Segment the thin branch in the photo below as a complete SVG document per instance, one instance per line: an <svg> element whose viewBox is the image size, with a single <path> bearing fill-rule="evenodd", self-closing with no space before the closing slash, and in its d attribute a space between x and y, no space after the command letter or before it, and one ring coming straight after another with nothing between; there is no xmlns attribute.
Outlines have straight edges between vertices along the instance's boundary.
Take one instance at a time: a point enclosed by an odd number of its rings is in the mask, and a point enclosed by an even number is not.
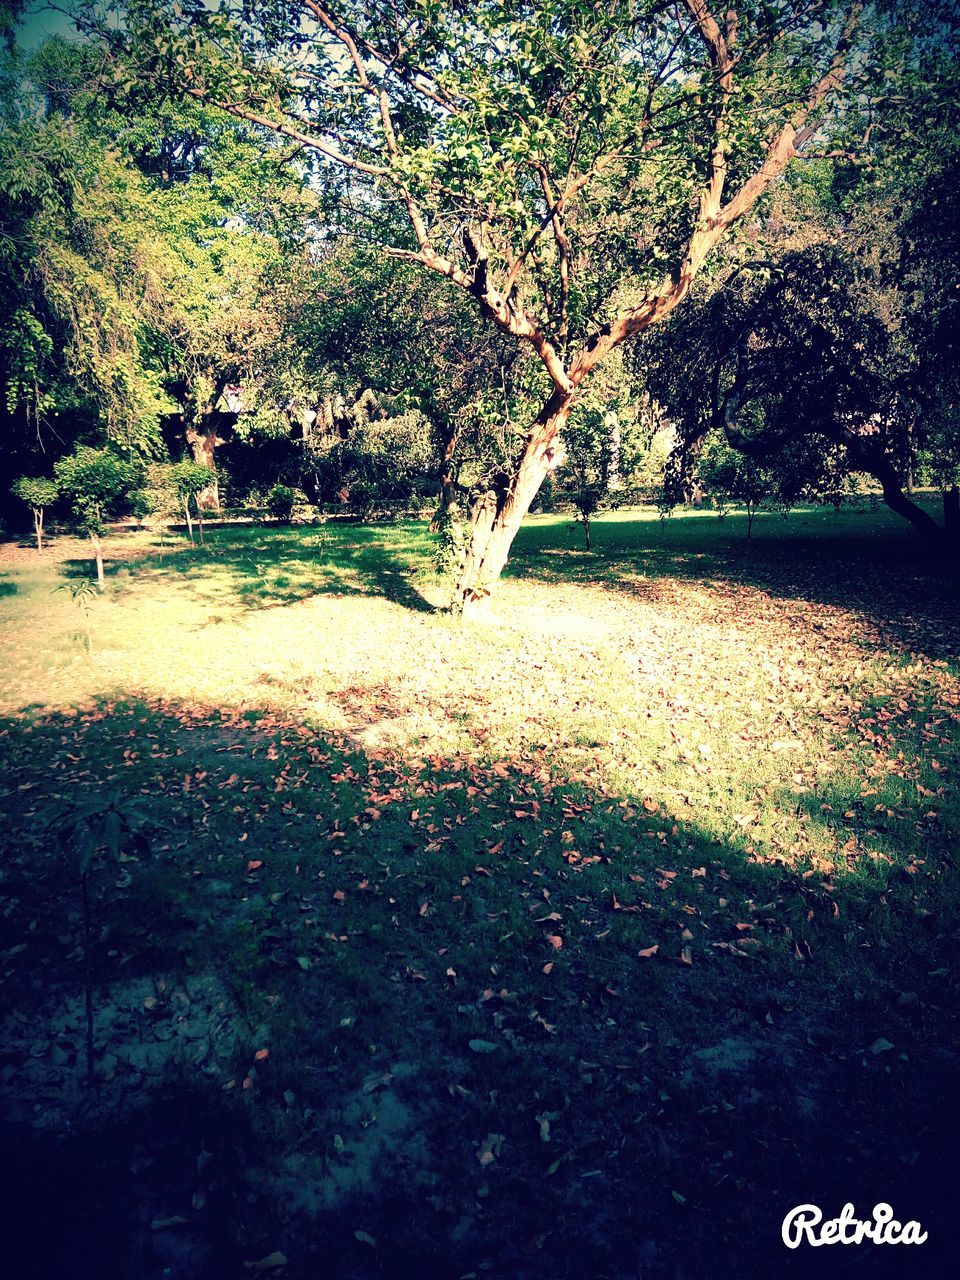
<svg viewBox="0 0 960 1280"><path fill-rule="evenodd" d="M730 200L707 221L700 219L691 236L681 266L637 307L622 313L595 335L574 361L571 376L577 384L618 344L663 318L685 297L702 264L728 228L754 206L772 182L784 172L800 145L821 127L822 121L809 119L839 85L844 77L846 62L864 5L864 0L853 0L827 71L811 85L805 101L769 142L761 165L743 184ZM701 198L701 211L710 192L710 183Z"/></svg>
<svg viewBox="0 0 960 1280"><path fill-rule="evenodd" d="M236 103L221 101L206 91L198 88L186 88L184 92L198 100L214 106L234 116L292 139L305 147L318 151L329 159L345 167L370 176L384 177L391 175L388 167L368 164L345 154L321 139L247 109Z"/></svg>
<svg viewBox="0 0 960 1280"><path fill-rule="evenodd" d="M559 257L558 267L560 290L559 298L558 335L561 346L566 346L569 327L568 307L570 286L570 273L571 245L566 230L559 203L554 198L546 166L542 164L536 165L547 207L553 210L551 220Z"/></svg>

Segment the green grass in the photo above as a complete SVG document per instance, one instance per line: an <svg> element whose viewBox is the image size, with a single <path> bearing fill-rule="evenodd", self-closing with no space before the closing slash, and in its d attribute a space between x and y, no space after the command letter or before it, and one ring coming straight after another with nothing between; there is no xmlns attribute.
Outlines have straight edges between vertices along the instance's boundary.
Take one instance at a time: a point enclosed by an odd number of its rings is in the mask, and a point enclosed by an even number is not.
<svg viewBox="0 0 960 1280"><path fill-rule="evenodd" d="M5 566L3 723L4 1059L11 1148L27 1166L8 1211L22 1222L55 1177L68 1263L81 1239L103 1275L243 1275L241 1264L282 1249L291 1276L665 1276L764 1275L786 1264L778 1223L792 1205L893 1202L898 1214L948 1229L956 1054L958 616L955 578L919 562L910 535L882 516L807 512L758 519L749 546L739 517L614 515L598 520L589 556L568 518L529 520L488 618L465 630L446 617L423 525L209 529L207 549L160 552L141 535L114 543L107 589L91 610L92 654L75 639L79 620L58 583L85 570L79 554ZM113 790L142 799L149 815L147 844L99 861L94 881L98 1086L83 1088L79 895L73 850L55 810Z"/></svg>

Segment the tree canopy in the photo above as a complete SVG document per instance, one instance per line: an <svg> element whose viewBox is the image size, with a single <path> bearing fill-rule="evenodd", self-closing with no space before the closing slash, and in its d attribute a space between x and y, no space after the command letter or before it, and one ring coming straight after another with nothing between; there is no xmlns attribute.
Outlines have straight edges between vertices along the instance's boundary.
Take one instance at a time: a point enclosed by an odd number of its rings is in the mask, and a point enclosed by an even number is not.
<svg viewBox="0 0 960 1280"><path fill-rule="evenodd" d="M40 470L43 450L110 443L125 456L192 458L211 478L197 502L219 505L218 456L247 488L302 485L313 495L374 487L387 497L439 487L444 529L468 506L471 523L454 598L460 610L484 600L503 568L513 537L544 479L561 466L591 509L606 483L604 422L633 423L640 398L675 425L674 495L707 432L723 430L727 444L778 470L780 496L838 493L851 470L867 470L918 528L931 523L897 495L915 474L953 490L956 474L955 242L950 221L957 132L957 14L942 1L749 0L714 11L706 0L460 4L439 0L128 1L106 6L78 2L72 9L79 38L4 56L0 269L7 287L0 317L0 359L13 474ZM379 398L396 430L349 417L368 392Z"/></svg>
<svg viewBox="0 0 960 1280"><path fill-rule="evenodd" d="M883 14L859 3L743 4L716 18L704 0L669 7L653 0L599 7L572 0L529 6L497 1L464 7L425 0L396 3L267 3L253 8L232 0L201 7L136 0L115 23L87 14L83 27L98 34L112 56L116 89L134 96L151 90L213 106L292 145L309 157L329 227L365 238L390 256L418 264L472 298L485 319L536 353L541 407L525 425L508 468L473 505L473 543L458 590L462 606L482 598L500 573L516 529L554 460L556 440L587 377L620 343L662 320L680 303L715 248L807 146L866 126L860 95L868 94L884 67Z"/></svg>

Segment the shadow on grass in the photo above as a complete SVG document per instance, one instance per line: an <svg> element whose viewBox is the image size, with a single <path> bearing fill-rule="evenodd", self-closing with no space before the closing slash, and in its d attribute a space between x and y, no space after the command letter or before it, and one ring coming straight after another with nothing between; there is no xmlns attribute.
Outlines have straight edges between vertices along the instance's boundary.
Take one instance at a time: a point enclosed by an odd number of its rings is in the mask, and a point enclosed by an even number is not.
<svg viewBox="0 0 960 1280"><path fill-rule="evenodd" d="M864 1217L880 1199L931 1231L928 1262L950 1237L955 1166L957 1003L942 961L958 930L953 868L945 852L915 866L914 848L890 835L891 861L836 880L750 859L742 841L708 839L692 814L589 791L527 761L402 758L319 733L274 713L161 702L98 705L75 715L0 722L8 821L4 834L3 1154L17 1170L15 1194L5 1200L4 1257L27 1274L111 1277L221 1277L281 1249L291 1277L444 1276L659 1277L809 1274L809 1256L785 1255L778 1231L787 1208L812 1201L835 1213L851 1199ZM84 1088L81 1019L82 956L75 851L47 815L66 796L73 805L115 786L147 804L151 853L138 861L99 859L94 880L97 1086ZM884 1251L858 1250L863 1274L878 1275ZM818 1271L852 1260L817 1255Z"/></svg>
<svg viewBox="0 0 960 1280"><path fill-rule="evenodd" d="M224 603L251 610L284 606L319 596L381 596L409 610L432 613L435 609L410 579L429 562L431 544L423 526L368 526L341 524L333 526L293 527L230 526L209 528L205 547L179 547L175 554L157 552L139 558L135 564L107 563L108 580L124 569L131 570L139 577L186 581L222 598ZM89 567L82 561L70 561L67 573L87 577Z"/></svg>

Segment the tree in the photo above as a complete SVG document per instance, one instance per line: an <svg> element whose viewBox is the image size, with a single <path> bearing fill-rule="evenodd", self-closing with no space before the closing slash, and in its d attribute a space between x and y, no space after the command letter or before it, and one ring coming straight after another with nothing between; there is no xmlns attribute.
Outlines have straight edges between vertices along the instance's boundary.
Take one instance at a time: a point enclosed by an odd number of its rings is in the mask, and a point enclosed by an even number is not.
<svg viewBox="0 0 960 1280"><path fill-rule="evenodd" d="M647 385L678 429L677 446L671 465L668 501L684 499L692 476L704 473L703 455L713 483L730 484L766 487L787 504L800 500L835 501L849 490L857 473L866 473L878 483L886 503L934 544L951 538L949 491L945 496L947 519L943 528L904 490L920 453L944 475L956 476L957 457L940 419L925 427L919 417L926 393L920 377L924 364L909 324L909 300L872 236L867 254L852 232L838 245L833 237L764 265L759 272L734 271L721 289L693 299L684 314L650 341L646 362Z"/></svg>
<svg viewBox="0 0 960 1280"><path fill-rule="evenodd" d="M224 439L275 429L269 410L281 417L290 396L287 349L279 340L290 262L296 259L304 230L299 166L252 143L248 126L192 101L141 102L136 116L122 114L101 82L96 48L53 39L31 53L6 56L14 91L0 126L0 406L11 476L36 464L44 451L65 452L77 439L108 438L125 451L158 458L169 441L178 455L185 441L208 468L209 500L216 502L215 450ZM233 398L241 383L247 410L240 429Z"/></svg>
<svg viewBox="0 0 960 1280"><path fill-rule="evenodd" d="M309 478L305 480L315 501L319 503L338 501L351 504L360 516L366 516L376 502L405 502L432 485L435 456L431 425L421 412L413 410L393 414L371 391L365 391L350 405L341 399L328 407L328 426L315 425L308 451Z"/></svg>
<svg viewBox="0 0 960 1280"><path fill-rule="evenodd" d="M88 12L83 26L101 36L113 57L117 84L131 92L151 83L234 115L304 149L324 178L329 222L366 230L385 252L436 274L474 300L485 320L531 349L539 363L540 407L519 434L510 463L473 502L471 543L457 587L456 602L464 610L485 597L503 569L516 530L555 459L557 439L590 375L617 346L666 318L683 299L714 249L826 124L849 64L867 66L870 43L860 39L863 3L828 0L809 9L784 1L730 8L718 22L704 0L668 7L655 0L606 7L561 0L526 7L496 0L469 6L401 0L380 4L362 0L270 0L255 7L229 0L199 8L142 0L128 7L123 32Z"/></svg>
<svg viewBox="0 0 960 1280"><path fill-rule="evenodd" d="M143 487L135 497L145 507L151 518L151 522L159 528L161 549L165 531L182 510L181 499L171 474L173 463L152 463L146 467Z"/></svg>
<svg viewBox="0 0 960 1280"><path fill-rule="evenodd" d="M597 419L587 414L584 421L569 425L564 434L566 457L565 473L569 483L565 487L573 502L584 531L585 550L591 550L591 519L599 510L609 491L614 452L614 436L612 424L606 416Z"/></svg>
<svg viewBox="0 0 960 1280"><path fill-rule="evenodd" d="M59 490L70 498L74 512L90 539L95 558L98 583L102 589L104 582L104 570L101 539L105 530L105 521L115 510L132 485L134 478L134 469L109 449L77 446L72 453L54 463L54 473Z"/></svg>
<svg viewBox="0 0 960 1280"><path fill-rule="evenodd" d="M194 504L197 512L200 544L204 543L202 508L200 497L208 488L210 481L210 473L208 467L190 460L183 460L170 465L168 473L170 482L178 498L184 514L191 543L194 542L191 500Z"/></svg>
<svg viewBox="0 0 960 1280"><path fill-rule="evenodd" d="M771 468L731 447L721 438L714 437L706 442L697 459L697 476L706 492L712 499L722 515L731 506L743 506L747 517L747 538L751 539L753 523L758 512L768 505L776 504L778 493L777 477Z"/></svg>
<svg viewBox="0 0 960 1280"><path fill-rule="evenodd" d="M728 249L711 279L700 278L687 305L665 327L645 335L636 354L636 374L678 430L667 479L671 502L684 499L712 434L770 473L784 500L838 501L864 472L877 482L889 507L912 524L932 547L951 547L960 539L960 348L960 303L955 285L960 266L960 57L960 15L954 6L910 7L911 20L887 29L887 71L880 62L873 74L896 76L898 89L879 115L862 101L850 110L866 112L870 146L834 147L786 175L765 215L751 225L751 243ZM913 496L914 480L942 488L944 516L942 527Z"/></svg>
<svg viewBox="0 0 960 1280"><path fill-rule="evenodd" d="M517 404L514 389L519 353L509 337L490 325L477 324L470 299L438 277L411 264L387 257L351 239L332 241L301 267L298 285L302 303L292 312L284 341L300 350L304 365L316 373L318 414L303 427L306 460L311 458L310 442L336 418L341 435L350 430L349 415L361 389L371 392L394 414L417 410L430 422L433 458L424 464L436 481L439 500L431 527L438 535L438 561L446 573L459 565L463 550L462 508L473 489L483 490L485 475L494 474L509 461L513 442L505 426Z"/></svg>
<svg viewBox="0 0 960 1280"><path fill-rule="evenodd" d="M65 431L99 429L126 450L148 452L158 444L160 418L175 407L164 388L162 363L155 358L157 341L171 318L174 282L183 269L173 260L142 180L75 115L47 114L38 92L25 77L18 99L19 112L0 124L0 270L3 298L0 304L0 371L6 415L14 422L14 436L63 437Z"/></svg>
<svg viewBox="0 0 960 1280"><path fill-rule="evenodd" d="M12 492L30 507L33 515L38 554L42 554L42 543L44 516L44 510L55 502L59 492L57 484L51 478L23 476L17 479L12 486Z"/></svg>

